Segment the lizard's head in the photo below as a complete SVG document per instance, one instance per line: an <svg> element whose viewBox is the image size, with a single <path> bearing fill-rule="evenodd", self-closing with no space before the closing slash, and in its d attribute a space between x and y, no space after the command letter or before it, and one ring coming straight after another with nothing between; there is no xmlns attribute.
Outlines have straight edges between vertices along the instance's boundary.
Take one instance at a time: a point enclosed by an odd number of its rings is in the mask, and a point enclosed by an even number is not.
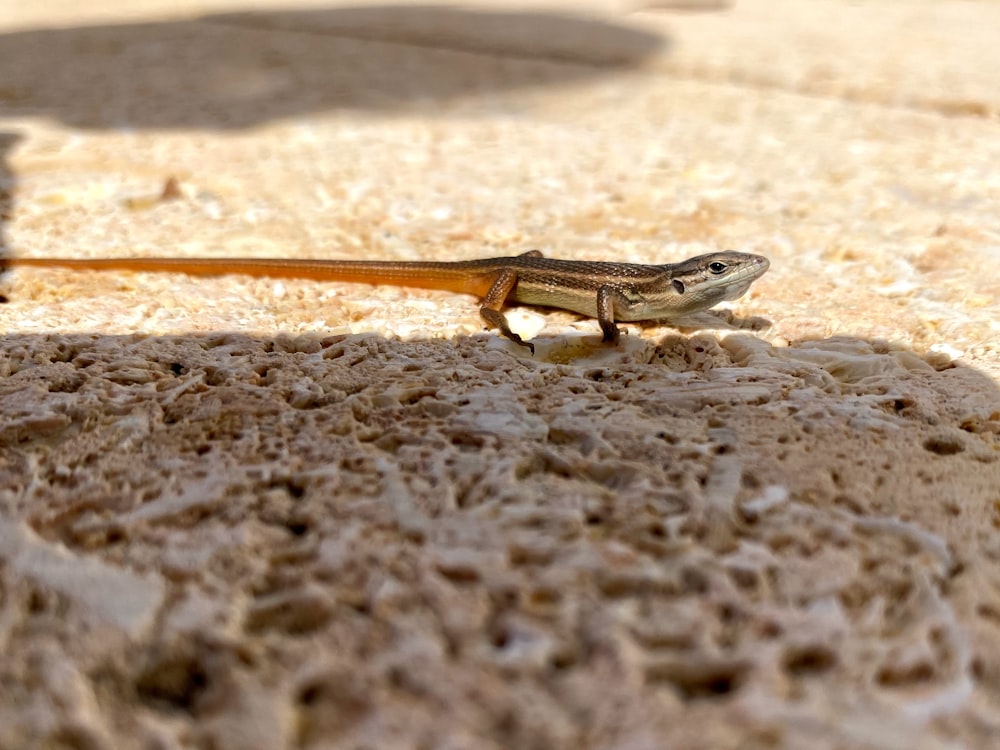
<svg viewBox="0 0 1000 750"><path fill-rule="evenodd" d="M685 313L696 312L707 309L722 301L734 300L745 294L753 282L767 271L770 264L767 258L757 255L728 251L700 255L672 266L670 275L673 291L678 297L678 311Z"/></svg>

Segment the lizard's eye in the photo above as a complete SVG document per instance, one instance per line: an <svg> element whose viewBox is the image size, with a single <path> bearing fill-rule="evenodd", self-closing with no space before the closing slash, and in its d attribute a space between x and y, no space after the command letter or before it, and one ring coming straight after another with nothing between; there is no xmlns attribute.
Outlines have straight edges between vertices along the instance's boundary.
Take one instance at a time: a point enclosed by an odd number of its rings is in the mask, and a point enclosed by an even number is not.
<svg viewBox="0 0 1000 750"><path fill-rule="evenodd" d="M711 273L718 275L724 273L728 267L725 263L717 261L709 263L708 268Z"/></svg>

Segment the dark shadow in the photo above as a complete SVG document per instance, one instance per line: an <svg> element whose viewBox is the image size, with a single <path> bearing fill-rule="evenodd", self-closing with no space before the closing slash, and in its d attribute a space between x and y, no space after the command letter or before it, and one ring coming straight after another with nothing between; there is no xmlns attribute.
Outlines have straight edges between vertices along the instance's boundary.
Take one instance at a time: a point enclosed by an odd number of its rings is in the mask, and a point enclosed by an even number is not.
<svg viewBox="0 0 1000 750"><path fill-rule="evenodd" d="M16 181L13 174L6 168L8 154L21 137L17 134L0 131L0 259L9 251L5 238L3 228L12 215L14 205L15 185ZM7 300L0 290L0 304Z"/></svg>
<svg viewBox="0 0 1000 750"><path fill-rule="evenodd" d="M663 38L603 21L559 13L470 10L441 7L385 7L211 15L191 20L24 31L0 36L0 58L3 62L0 101L5 116L42 116L80 128L248 128L276 119L339 109L393 110L411 105L441 104L453 99L507 89L563 85L635 66L665 45Z"/></svg>
<svg viewBox="0 0 1000 750"><path fill-rule="evenodd" d="M728 309L711 309L687 317L680 321L670 322L671 326L683 334L689 334L707 329L714 330L761 332L771 327L775 323L770 319L760 315L740 316ZM642 329L663 327L664 321L640 321L629 325L635 325ZM2 263L0 263L0 271L2 271Z"/></svg>

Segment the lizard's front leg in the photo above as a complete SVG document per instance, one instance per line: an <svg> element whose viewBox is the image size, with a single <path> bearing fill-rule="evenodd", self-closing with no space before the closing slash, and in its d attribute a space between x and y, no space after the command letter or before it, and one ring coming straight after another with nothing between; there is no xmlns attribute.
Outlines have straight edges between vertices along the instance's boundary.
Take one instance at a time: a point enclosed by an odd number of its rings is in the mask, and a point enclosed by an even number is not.
<svg viewBox="0 0 1000 750"><path fill-rule="evenodd" d="M501 311L507 299L517 285L517 273L513 269L507 268L500 272L483 300L480 310L481 316L490 327L498 329L504 336L518 344L527 348L534 354L534 344L526 342L518 335L510 330L507 320Z"/></svg>
<svg viewBox="0 0 1000 750"><path fill-rule="evenodd" d="M615 303L626 303L627 299L622 294L620 290L613 286L605 285L598 288L597 296L597 318L603 334L602 341L606 343L617 344L621 333L615 322Z"/></svg>

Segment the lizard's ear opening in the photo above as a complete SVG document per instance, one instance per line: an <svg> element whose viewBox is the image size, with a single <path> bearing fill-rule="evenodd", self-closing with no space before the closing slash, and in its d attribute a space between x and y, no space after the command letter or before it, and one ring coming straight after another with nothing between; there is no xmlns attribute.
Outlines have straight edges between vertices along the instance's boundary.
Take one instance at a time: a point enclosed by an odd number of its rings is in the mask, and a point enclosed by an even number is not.
<svg viewBox="0 0 1000 750"><path fill-rule="evenodd" d="M672 280L672 284L676 292L681 295L685 294L686 288L682 281L678 279Z"/></svg>

